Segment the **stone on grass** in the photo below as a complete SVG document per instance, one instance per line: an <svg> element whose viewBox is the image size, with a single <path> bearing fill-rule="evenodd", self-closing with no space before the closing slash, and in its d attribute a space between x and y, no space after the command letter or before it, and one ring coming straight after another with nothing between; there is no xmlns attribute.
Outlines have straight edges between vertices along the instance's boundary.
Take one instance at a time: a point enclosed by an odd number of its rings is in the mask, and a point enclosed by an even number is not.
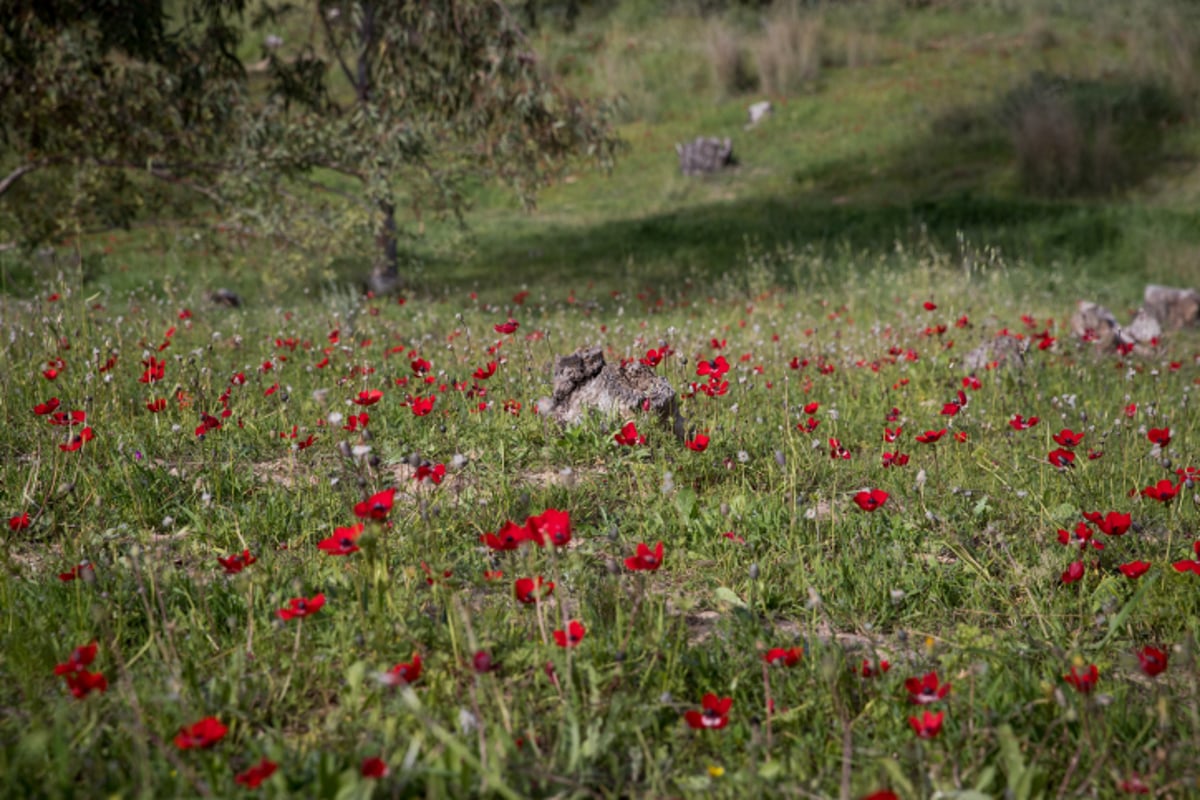
<svg viewBox="0 0 1200 800"><path fill-rule="evenodd" d="M679 413L677 395L667 380L656 374L651 367L636 361L619 365L606 364L601 347L586 347L555 359L553 374L553 394L546 414L563 424L579 423L590 410L606 416L625 416L644 412L654 414L679 438L684 438L684 422Z"/></svg>
<svg viewBox="0 0 1200 800"><path fill-rule="evenodd" d="M773 113L773 105L768 101L761 101L752 104L748 107L749 123L746 128L754 127L768 117Z"/></svg>
<svg viewBox="0 0 1200 800"><path fill-rule="evenodd" d="M731 138L720 139L713 137L699 137L690 142L676 144L676 151L679 157L680 167L683 174L689 176L709 174L717 172L728 166L736 165Z"/></svg>
<svg viewBox="0 0 1200 800"><path fill-rule="evenodd" d="M1200 319L1200 292L1194 289L1183 289L1151 284L1144 289L1144 302L1143 307L1146 313L1153 317L1165 330L1172 331L1195 325Z"/></svg>
<svg viewBox="0 0 1200 800"><path fill-rule="evenodd" d="M1028 347L1028 341L1005 335L999 335L983 343L968 353L963 360L963 367L970 373L978 372L993 364L1000 367L1011 367L1019 369L1024 366L1024 355Z"/></svg>
<svg viewBox="0 0 1200 800"><path fill-rule="evenodd" d="M226 288L218 288L207 292L207 299L212 303L216 305L231 308L236 308L242 305L241 298L234 292Z"/></svg>
<svg viewBox="0 0 1200 800"><path fill-rule="evenodd" d="M1076 337L1095 342L1103 349L1113 349L1121 340L1121 327L1110 310L1096 303L1080 300L1071 319L1071 330Z"/></svg>

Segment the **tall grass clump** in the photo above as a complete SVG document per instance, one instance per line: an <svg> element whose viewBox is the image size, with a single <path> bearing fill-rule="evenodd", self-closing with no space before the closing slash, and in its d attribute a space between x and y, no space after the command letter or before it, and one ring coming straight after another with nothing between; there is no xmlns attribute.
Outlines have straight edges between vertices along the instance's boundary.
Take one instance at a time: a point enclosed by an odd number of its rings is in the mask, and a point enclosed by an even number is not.
<svg viewBox="0 0 1200 800"><path fill-rule="evenodd" d="M706 59L710 68L714 88L720 98L733 97L757 88L758 80L739 34L722 21L714 20L708 25L704 42Z"/></svg>
<svg viewBox="0 0 1200 800"><path fill-rule="evenodd" d="M801 91L809 87L820 77L822 62L822 42L825 34L823 18L819 14L805 13L795 4L778 6L767 18L763 33L756 47L755 58L762 89L770 95L781 95Z"/></svg>

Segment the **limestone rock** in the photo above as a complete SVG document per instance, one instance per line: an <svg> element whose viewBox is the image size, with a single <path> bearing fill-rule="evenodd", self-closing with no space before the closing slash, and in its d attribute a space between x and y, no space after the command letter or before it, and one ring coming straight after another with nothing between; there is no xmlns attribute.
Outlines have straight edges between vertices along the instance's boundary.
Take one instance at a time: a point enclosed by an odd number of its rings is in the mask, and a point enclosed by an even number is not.
<svg viewBox="0 0 1200 800"><path fill-rule="evenodd" d="M1005 366L1019 369L1024 366L1024 355L1028 347L1028 341L1005 335L1001 335L993 338L970 351L963 359L963 367L969 372L973 373L983 370L990 364L995 363L1000 366Z"/></svg>
<svg viewBox="0 0 1200 800"><path fill-rule="evenodd" d="M731 138L720 139L713 137L699 137L690 142L675 144L682 173L689 176L715 173L728 166L736 165Z"/></svg>
<svg viewBox="0 0 1200 800"><path fill-rule="evenodd" d="M654 413L681 439L684 435L684 422L679 413L677 395L667 380L656 374L652 368L639 362L620 365L607 365L600 347L589 347L555 359L553 375L553 393L547 415L564 424L578 423L590 409L605 415L626 415L642 412Z"/></svg>
<svg viewBox="0 0 1200 800"><path fill-rule="evenodd" d="M770 116L773 112L773 105L768 101L762 101L751 104L748 108L749 122L746 127L750 128L755 126Z"/></svg>
<svg viewBox="0 0 1200 800"><path fill-rule="evenodd" d="M1155 340L1162 338L1163 328L1158 319L1144 309L1140 309L1129 325L1123 328L1121 332L1124 339L1140 345L1154 346Z"/></svg>
<svg viewBox="0 0 1200 800"><path fill-rule="evenodd" d="M1111 349L1123 340L1121 327L1110 310L1098 304L1080 300L1071 319L1071 330L1076 337L1099 344L1104 349Z"/></svg>
<svg viewBox="0 0 1200 800"><path fill-rule="evenodd" d="M1197 324L1200 320L1200 292L1194 289L1181 289L1152 284L1145 287L1143 310L1155 319L1165 330L1172 331Z"/></svg>

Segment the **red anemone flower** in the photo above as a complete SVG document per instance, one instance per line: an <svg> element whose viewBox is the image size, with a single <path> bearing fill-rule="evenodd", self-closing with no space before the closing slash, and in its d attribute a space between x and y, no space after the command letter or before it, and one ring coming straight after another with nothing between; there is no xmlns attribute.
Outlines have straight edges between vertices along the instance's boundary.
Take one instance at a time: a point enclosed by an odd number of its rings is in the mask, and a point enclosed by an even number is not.
<svg viewBox="0 0 1200 800"><path fill-rule="evenodd" d="M1131 514L1114 512L1101 516L1100 512L1083 512L1083 517L1097 526L1102 533L1112 536L1124 535L1132 525Z"/></svg>
<svg viewBox="0 0 1200 800"><path fill-rule="evenodd" d="M697 434L694 438L685 442L687 448L696 452L702 452L708 447L710 439L707 435L701 434Z"/></svg>
<svg viewBox="0 0 1200 800"><path fill-rule="evenodd" d="M1032 416L1027 419L1019 414L1016 414L1010 419L1009 424L1014 430L1024 430L1036 426L1040 420L1037 416Z"/></svg>
<svg viewBox="0 0 1200 800"><path fill-rule="evenodd" d="M57 410L60 405L60 400L56 397L51 397L46 402L37 404L34 407L33 412L37 415L41 416L50 414Z"/></svg>
<svg viewBox="0 0 1200 800"><path fill-rule="evenodd" d="M557 645L564 648L574 647L581 643L586 634L586 629L578 620L571 620L568 625L566 630L554 630L553 635Z"/></svg>
<svg viewBox="0 0 1200 800"><path fill-rule="evenodd" d="M236 775L235 779L236 783L249 789L259 788L263 782L276 772L278 765L264 757L259 763Z"/></svg>
<svg viewBox="0 0 1200 800"><path fill-rule="evenodd" d="M50 415L48 422L52 425L69 427L82 424L86 421L86 412L82 410L74 410L69 412L63 411L58 411Z"/></svg>
<svg viewBox="0 0 1200 800"><path fill-rule="evenodd" d="M870 660L864 659L861 664L860 668L856 670L852 667L851 669L859 674L864 678L874 678L882 675L890 670L890 663L886 660L880 660L876 666Z"/></svg>
<svg viewBox="0 0 1200 800"><path fill-rule="evenodd" d="M519 322L510 317L506 322L494 325L495 332L499 334L513 334L519 327Z"/></svg>
<svg viewBox="0 0 1200 800"><path fill-rule="evenodd" d="M167 405L167 400L164 398L159 398L147 402L145 405L146 409L152 413L158 413L164 410Z"/></svg>
<svg viewBox="0 0 1200 800"><path fill-rule="evenodd" d="M923 304L924 309L927 311L932 311L937 309L937 305L931 301L925 301Z"/></svg>
<svg viewBox="0 0 1200 800"><path fill-rule="evenodd" d="M395 488L391 488L375 494L366 500L355 505L354 510L355 515L362 519L370 519L376 521L382 521L386 520L394 504Z"/></svg>
<svg viewBox="0 0 1200 800"><path fill-rule="evenodd" d="M528 517L526 524L530 538L543 546L547 541L557 547L563 547L571 541L571 524L569 512L551 508L546 510L540 515Z"/></svg>
<svg viewBox="0 0 1200 800"><path fill-rule="evenodd" d="M1153 428L1148 430L1147 437L1150 442L1162 448L1167 447L1171 440L1171 430L1168 428Z"/></svg>
<svg viewBox="0 0 1200 800"><path fill-rule="evenodd" d="M1073 531L1068 531L1064 529L1058 529L1057 536L1059 542L1064 545L1077 545L1082 549L1086 549L1089 544L1095 549L1100 550L1104 549L1104 545L1093 538L1093 531L1083 522L1079 522Z"/></svg>
<svg viewBox="0 0 1200 800"><path fill-rule="evenodd" d="M533 539L527 525L519 526L511 521L506 521L497 533L486 533L480 537L481 541L491 549L499 551L516 550L523 542Z"/></svg>
<svg viewBox="0 0 1200 800"><path fill-rule="evenodd" d="M861 490L854 496L853 500L863 511L872 512L883 506L889 497L888 493L880 489Z"/></svg>
<svg viewBox="0 0 1200 800"><path fill-rule="evenodd" d="M882 455L882 467L889 468L899 466L904 466L908 464L910 459L908 455L900 452L893 453L885 451Z"/></svg>
<svg viewBox="0 0 1200 800"><path fill-rule="evenodd" d="M1144 496L1156 500L1165 504L1171 502L1178 494L1180 488L1167 479L1162 479L1154 485L1143 488L1140 493Z"/></svg>
<svg viewBox="0 0 1200 800"><path fill-rule="evenodd" d="M1077 560L1068 565L1068 569L1061 574L1061 582L1065 584L1070 584L1079 581L1084 575L1085 571L1085 567L1082 561Z"/></svg>
<svg viewBox="0 0 1200 800"><path fill-rule="evenodd" d="M257 561L255 557L251 555L249 549L244 549L241 554L234 554L227 557L217 557L218 562L224 569L226 574L236 574Z"/></svg>
<svg viewBox="0 0 1200 800"><path fill-rule="evenodd" d="M626 446L644 445L647 441L645 436L639 433L634 422L630 421L624 425L621 431L614 435L614 441L621 445Z"/></svg>
<svg viewBox="0 0 1200 800"><path fill-rule="evenodd" d="M1060 448L1054 450L1049 453L1047 458L1050 464L1056 468L1063 469L1073 467L1076 455L1069 450Z"/></svg>
<svg viewBox="0 0 1200 800"><path fill-rule="evenodd" d="M1065 428L1052 436L1053 440L1062 447L1069 448L1073 448L1079 445L1083 440L1086 435L1082 432L1075 432Z"/></svg>
<svg viewBox="0 0 1200 800"><path fill-rule="evenodd" d="M58 579L63 582L69 582L77 579L94 580L95 577L93 564L85 561L71 568L69 571L57 574Z"/></svg>
<svg viewBox="0 0 1200 800"><path fill-rule="evenodd" d="M790 648L773 648L767 651L763 656L763 660L769 665L781 665L789 667L795 666L801 660L803 653L803 649L799 647L792 647Z"/></svg>
<svg viewBox="0 0 1200 800"><path fill-rule="evenodd" d="M923 443L927 443L931 444L936 442L946 434L947 429L943 429L936 431L930 430L916 436L916 441Z"/></svg>
<svg viewBox="0 0 1200 800"><path fill-rule="evenodd" d="M1157 676L1167 669L1168 663L1168 653L1158 648L1151 646L1146 646L1136 653L1141 669L1146 676L1153 678Z"/></svg>
<svg viewBox="0 0 1200 800"><path fill-rule="evenodd" d="M702 711L690 710L684 715L689 726L694 729L722 729L728 724L728 717L732 704L732 697L718 698L714 693L707 693L702 700Z"/></svg>
<svg viewBox="0 0 1200 800"><path fill-rule="evenodd" d="M830 448L830 458L836 460L849 460L852 456L851 452L841 444L839 439L831 437L828 441Z"/></svg>
<svg viewBox="0 0 1200 800"><path fill-rule="evenodd" d="M410 685L414 683L420 678L423 668L423 663L419 653L414 652L411 661L396 664L383 675L383 682L389 686Z"/></svg>
<svg viewBox="0 0 1200 800"><path fill-rule="evenodd" d="M493 361L489 363L484 367L477 368L473 374L473 377L478 380L485 380L491 377L495 373L497 366L497 362Z"/></svg>
<svg viewBox="0 0 1200 800"><path fill-rule="evenodd" d="M387 776L389 769L386 763L382 758L376 756L366 758L361 762L360 769L360 773L362 777L372 779L380 779Z"/></svg>
<svg viewBox="0 0 1200 800"><path fill-rule="evenodd" d="M431 412L436 400L436 395L431 395L428 397L417 397L412 399L410 406L412 411L415 416L420 417L426 416Z"/></svg>
<svg viewBox="0 0 1200 800"><path fill-rule="evenodd" d="M660 540L652 551L645 543L638 543L635 555L624 560L627 568L633 571L657 571L661 565L663 558L663 544Z"/></svg>
<svg viewBox="0 0 1200 800"><path fill-rule="evenodd" d="M861 798L861 800L900 800L899 796L893 791L887 789L883 789L872 793Z"/></svg>
<svg viewBox="0 0 1200 800"><path fill-rule="evenodd" d="M315 614L322 608L325 602L325 595L321 593L309 598L300 597L289 600L289 607L276 610L276 614L282 621L288 621L297 618L301 618Z"/></svg>
<svg viewBox="0 0 1200 800"><path fill-rule="evenodd" d="M928 740L935 738L941 733L944 717L944 712L933 713L925 711L919 716L909 717L909 724L918 738Z"/></svg>
<svg viewBox="0 0 1200 800"><path fill-rule="evenodd" d="M79 433L72 437L71 441L66 444L60 444L59 449L66 452L72 452L80 450L84 444L94 439L94 433L92 427L85 427Z"/></svg>
<svg viewBox="0 0 1200 800"><path fill-rule="evenodd" d="M905 687L909 694L909 699L911 703L922 705L930 704L944 699L951 689L951 683L941 683L935 670L919 678L913 677L906 679Z"/></svg>
<svg viewBox="0 0 1200 800"><path fill-rule="evenodd" d="M68 675L75 672L83 671L92 664L96 656L98 648L98 644L94 641L89 644L77 647L73 650L67 661L56 665L53 673L57 676Z"/></svg>
<svg viewBox="0 0 1200 800"><path fill-rule="evenodd" d="M446 469L444 464L437 464L433 466L422 464L414 472L413 479L419 482L427 480L434 485L440 485L446 473Z"/></svg>
<svg viewBox="0 0 1200 800"><path fill-rule="evenodd" d="M92 691L98 691L102 693L107 690L108 684L106 677L100 672L90 672L86 670L79 670L66 674L65 679L66 683L73 696L78 699L83 699Z"/></svg>
<svg viewBox="0 0 1200 800"><path fill-rule="evenodd" d="M364 390L359 392L357 396L352 399L355 404L361 406L368 406L373 405L383 398L383 392L380 390Z"/></svg>
<svg viewBox="0 0 1200 800"><path fill-rule="evenodd" d="M183 726L173 741L179 750L185 750L197 748L209 748L226 735L228 728L215 718L210 716L203 719L189 726Z"/></svg>
<svg viewBox="0 0 1200 800"><path fill-rule="evenodd" d="M514 593L517 600L523 604L534 604L549 597L552 593L555 585L553 581L545 581L542 576L536 576L517 579L514 584Z"/></svg>
<svg viewBox="0 0 1200 800"><path fill-rule="evenodd" d="M698 363L696 375L702 377L711 376L717 379L729 372L730 366L725 356L721 355L710 361L702 360Z"/></svg>
<svg viewBox="0 0 1200 800"><path fill-rule="evenodd" d="M17 532L25 530L29 528L31 524L30 516L28 512L10 517L8 523L11 532Z"/></svg>
<svg viewBox="0 0 1200 800"><path fill-rule="evenodd" d="M1095 687L1098 681L1099 675L1098 668L1093 663L1081 672L1078 666L1073 666L1069 672L1063 676L1065 681L1082 694L1089 694Z"/></svg>
<svg viewBox="0 0 1200 800"><path fill-rule="evenodd" d="M885 443L892 443L896 442L902 433L903 428L898 426L895 430L885 427L884 439Z"/></svg>
<svg viewBox="0 0 1200 800"><path fill-rule="evenodd" d="M1118 566L1119 571L1128 578L1133 579L1139 578L1149 570L1151 563L1146 561L1136 560Z"/></svg>
<svg viewBox="0 0 1200 800"><path fill-rule="evenodd" d="M343 556L351 554L360 550L356 543L364 528L364 523L359 523L351 527L345 528L339 527L335 529L334 535L321 541L318 545L319 549L332 556Z"/></svg>
<svg viewBox="0 0 1200 800"><path fill-rule="evenodd" d="M1182 560L1173 563L1174 569L1179 572L1191 572L1200 575L1200 539L1193 543L1193 549L1198 559L1188 560Z"/></svg>

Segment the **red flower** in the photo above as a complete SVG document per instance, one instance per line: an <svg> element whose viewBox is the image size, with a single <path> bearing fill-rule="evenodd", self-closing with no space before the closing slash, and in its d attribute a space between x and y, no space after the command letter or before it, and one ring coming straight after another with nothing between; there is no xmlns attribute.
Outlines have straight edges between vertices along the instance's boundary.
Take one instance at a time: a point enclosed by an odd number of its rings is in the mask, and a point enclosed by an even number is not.
<svg viewBox="0 0 1200 800"><path fill-rule="evenodd" d="M301 597L289 599L289 607L277 610L276 614L282 620L287 621L297 618L301 618L315 614L322 608L325 602L325 596L322 592L308 599Z"/></svg>
<svg viewBox="0 0 1200 800"><path fill-rule="evenodd" d="M66 662L56 665L54 673L57 677L83 671L94 661L98 648L98 644L94 641L86 645L80 646L75 648Z"/></svg>
<svg viewBox="0 0 1200 800"><path fill-rule="evenodd" d="M1105 546L1093 539L1093 533L1086 523L1080 521L1072 533L1060 528L1057 534L1058 541L1064 545L1078 545L1082 549L1086 549L1089 544L1095 549L1102 550Z"/></svg>
<svg viewBox="0 0 1200 800"><path fill-rule="evenodd" d="M882 453L882 467L889 468L896 466L904 466L908 464L910 459L908 455L898 452L895 453L887 452Z"/></svg>
<svg viewBox="0 0 1200 800"><path fill-rule="evenodd" d="M798 430L802 430L811 434L819 425L819 420L814 417L808 417L805 422L799 423L796 426Z"/></svg>
<svg viewBox="0 0 1200 800"><path fill-rule="evenodd" d="M149 401L145 405L146 409L152 413L158 413L164 410L167 405L167 401L164 397Z"/></svg>
<svg viewBox="0 0 1200 800"><path fill-rule="evenodd" d="M1116 536L1122 535L1128 531L1132 524L1131 515L1126 513L1110 512L1103 516L1098 512L1083 512L1083 517L1097 526L1099 530L1107 535Z"/></svg>
<svg viewBox="0 0 1200 800"><path fill-rule="evenodd" d="M830 438L829 441L831 459L849 460L852 456L851 452L843 446L837 438Z"/></svg>
<svg viewBox="0 0 1200 800"><path fill-rule="evenodd" d="M902 433L903 428L898 426L895 430L885 427L884 439L885 443L892 443L896 442Z"/></svg>
<svg viewBox="0 0 1200 800"><path fill-rule="evenodd" d="M209 716L190 726L183 726L174 740L176 746L181 750L210 747L223 738L228 731L227 727L214 717Z"/></svg>
<svg viewBox="0 0 1200 800"><path fill-rule="evenodd" d="M1168 428L1153 428L1148 430L1147 437L1150 442L1162 448L1167 447L1171 440L1171 430Z"/></svg>
<svg viewBox="0 0 1200 800"><path fill-rule="evenodd" d="M715 378L719 378L724 375L729 371L730 367L727 360L723 355L719 355L713 361L702 360L698 363L696 375L701 377L708 376Z"/></svg>
<svg viewBox="0 0 1200 800"><path fill-rule="evenodd" d="M956 398L943 406L941 413L943 415L954 416L958 414L961 409L966 407L968 403L965 393L958 389Z"/></svg>
<svg viewBox="0 0 1200 800"><path fill-rule="evenodd" d="M937 305L931 301L925 301L923 304L924 309L927 311L932 311L937 309Z"/></svg>
<svg viewBox="0 0 1200 800"><path fill-rule="evenodd" d="M382 390L363 390L351 401L360 406L369 406L379 402L383 396Z"/></svg>
<svg viewBox="0 0 1200 800"><path fill-rule="evenodd" d="M522 542L531 540L531 535L527 526L518 526L511 521L506 521L497 533L487 533L481 536L480 540L493 550L501 551L510 550L516 550Z"/></svg>
<svg viewBox="0 0 1200 800"><path fill-rule="evenodd" d="M413 398L410 402L411 409L414 415L418 417L422 417L427 415L431 412L436 399L436 395L432 395L428 397L419 397Z"/></svg>
<svg viewBox="0 0 1200 800"><path fill-rule="evenodd" d="M614 440L619 444L626 446L642 445L646 443L646 437L637 431L635 423L631 421L625 424L620 432L614 435Z"/></svg>
<svg viewBox="0 0 1200 800"><path fill-rule="evenodd" d="M657 571L661 565L663 557L663 544L660 540L652 551L645 543L638 543L635 555L625 559L625 564L628 569L634 571Z"/></svg>
<svg viewBox="0 0 1200 800"><path fill-rule="evenodd" d="M900 800L899 796L894 792L890 790L884 789L872 793L872 794L864 796L861 800Z"/></svg>
<svg viewBox="0 0 1200 800"><path fill-rule="evenodd" d="M490 653L484 650L479 650L472 656L472 667L477 674L483 674L498 669L499 665L494 662Z"/></svg>
<svg viewBox="0 0 1200 800"><path fill-rule="evenodd" d="M1152 564L1145 561L1137 560L1120 565L1118 568L1121 573L1128 578L1135 579L1146 573Z"/></svg>
<svg viewBox="0 0 1200 800"><path fill-rule="evenodd" d="M276 772L278 765L264 757L259 763L236 775L235 782L249 789L259 788L263 782Z"/></svg>
<svg viewBox="0 0 1200 800"><path fill-rule="evenodd" d="M354 510L355 515L362 519L370 519L376 521L385 521L393 507L396 488L391 488L375 494L366 500L355 505Z"/></svg>
<svg viewBox="0 0 1200 800"><path fill-rule="evenodd" d="M152 383L163 380L165 373L165 361L158 361L154 356L150 356L148 361L141 361L146 368L139 379L140 383Z"/></svg>
<svg viewBox="0 0 1200 800"><path fill-rule="evenodd" d="M438 464L431 466L422 463L414 472L413 479L419 482L426 480L435 485L440 485L446 473L446 469L444 464Z"/></svg>
<svg viewBox="0 0 1200 800"><path fill-rule="evenodd" d="M48 421L51 425L60 426L72 426L82 424L86 421L86 412L82 410L75 410L70 412L60 411L53 413L50 417Z"/></svg>
<svg viewBox="0 0 1200 800"><path fill-rule="evenodd" d="M1143 488L1140 493L1144 496L1161 502L1165 504L1171 502L1178 494L1180 488L1168 480L1162 479L1157 484Z"/></svg>
<svg viewBox="0 0 1200 800"><path fill-rule="evenodd" d="M708 436L703 434L697 434L694 438L685 442L687 448L696 452L703 452L708 446L710 440Z"/></svg>
<svg viewBox="0 0 1200 800"><path fill-rule="evenodd" d="M571 525L569 512L559 510L551 508L546 510L540 515L528 517L526 524L530 538L543 546L547 541L557 547L563 547L571 541Z"/></svg>
<svg viewBox="0 0 1200 800"><path fill-rule="evenodd" d="M930 704L944 699L951 689L951 683L939 683L938 674L934 670L920 678L914 677L906 679L905 687L909 694L909 699L911 703L922 705Z"/></svg>
<svg viewBox="0 0 1200 800"><path fill-rule="evenodd" d="M91 427L86 427L73 437L69 443L59 445L60 450L68 452L72 452L80 450L84 444L94 439L94 433Z"/></svg>
<svg viewBox="0 0 1200 800"><path fill-rule="evenodd" d="M921 443L935 443L946 434L947 430L942 428L941 430L935 431L930 430L916 436L916 440Z"/></svg>
<svg viewBox="0 0 1200 800"><path fill-rule="evenodd" d="M343 556L351 554L360 550L356 543L364 528L363 523L359 523L351 527L346 528L336 527L334 535L321 541L318 545L319 549L332 556Z"/></svg>
<svg viewBox="0 0 1200 800"><path fill-rule="evenodd" d="M484 367L477 368L473 374L473 377L478 380L485 380L491 377L495 373L497 366L497 362L493 361L490 362Z"/></svg>
<svg viewBox="0 0 1200 800"><path fill-rule="evenodd" d="M1117 786L1122 792L1133 794L1151 794L1151 789L1137 773L1133 773L1130 778L1121 780Z"/></svg>
<svg viewBox="0 0 1200 800"><path fill-rule="evenodd" d="M1020 414L1016 414L1010 419L1009 424L1014 430L1025 430L1037 425L1039 421L1039 417L1033 416L1026 419Z"/></svg>
<svg viewBox="0 0 1200 800"><path fill-rule="evenodd" d="M226 574L236 574L257 561L255 557L251 555L249 549L244 549L242 554L234 554L227 557L217 557L219 563L224 569Z"/></svg>
<svg viewBox="0 0 1200 800"><path fill-rule="evenodd" d="M410 662L398 663L385 673L383 679L384 683L390 686L410 685L416 682L422 673L423 663L419 653L414 653Z"/></svg>
<svg viewBox="0 0 1200 800"><path fill-rule="evenodd" d="M856 670L863 678L871 678L878 677L890 670L890 663L885 660L880 660L877 666L872 664L868 659L863 659L860 669Z"/></svg>
<svg viewBox="0 0 1200 800"><path fill-rule="evenodd" d="M516 599L523 604L534 604L549 597L552 593L555 585L553 581L545 581L540 575L533 578L522 578L515 580L514 591Z"/></svg>
<svg viewBox="0 0 1200 800"><path fill-rule="evenodd" d="M37 404L34 407L33 411L35 414L40 416L50 414L57 410L60 405L60 400L56 397L51 397L46 402Z"/></svg>
<svg viewBox="0 0 1200 800"><path fill-rule="evenodd" d="M1061 578L1062 583L1069 584L1076 582L1082 578L1085 572L1085 568L1082 561L1075 561L1068 565L1068 569L1062 573Z"/></svg>
<svg viewBox="0 0 1200 800"><path fill-rule="evenodd" d="M98 672L93 673L86 670L79 670L65 674L65 681L73 696L78 699L82 699L93 690L103 693L107 690L108 685L107 680L103 674Z"/></svg>
<svg viewBox="0 0 1200 800"><path fill-rule="evenodd" d="M1168 654L1164 651L1152 646L1146 646L1136 653L1141 668L1144 674L1152 678L1157 676L1167 669L1168 663Z"/></svg>
<svg viewBox="0 0 1200 800"><path fill-rule="evenodd" d="M577 646L583 639L586 634L586 629L578 620L573 620L569 622L566 630L556 630L552 633L558 646L565 648Z"/></svg>
<svg viewBox="0 0 1200 800"><path fill-rule="evenodd" d="M57 574L58 579L63 582L68 582L76 580L77 578L88 579L94 579L94 568L89 562L84 561L69 570L69 571Z"/></svg>
<svg viewBox="0 0 1200 800"><path fill-rule="evenodd" d="M732 705L732 698L718 698L714 693L707 693L702 700L702 711L690 710L684 715L689 726L694 729L722 729L728 724L728 715Z"/></svg>
<svg viewBox="0 0 1200 800"><path fill-rule="evenodd" d="M1048 454L1048 460L1051 465L1061 469L1073 467L1076 455L1069 450L1060 448L1052 451Z"/></svg>
<svg viewBox="0 0 1200 800"><path fill-rule="evenodd" d="M28 511L24 513L10 517L8 524L11 532L17 532L25 530L29 528L31 524L31 520Z"/></svg>
<svg viewBox="0 0 1200 800"><path fill-rule="evenodd" d="M518 328L520 323L511 317L505 322L494 325L495 332L499 334L513 334Z"/></svg>
<svg viewBox="0 0 1200 800"><path fill-rule="evenodd" d="M1069 448L1073 448L1079 445L1086 435L1082 432L1074 432L1069 429L1064 429L1053 435L1053 440L1062 447Z"/></svg>
<svg viewBox="0 0 1200 800"><path fill-rule="evenodd" d="M1084 669L1081 673L1078 667L1073 666L1068 674L1064 675L1064 680L1072 686L1079 692L1083 694L1089 694L1095 687L1098 680L1099 674L1097 666L1093 664Z"/></svg>
<svg viewBox="0 0 1200 800"><path fill-rule="evenodd" d="M1182 560L1173 563L1174 569L1179 572L1191 572L1200 575L1200 540L1193 543L1193 549L1197 556L1197 560Z"/></svg>
<svg viewBox="0 0 1200 800"><path fill-rule="evenodd" d="M362 777L372 779L380 779L386 776L389 771L387 764L382 758L377 756L365 758L361 763L360 768L360 773Z"/></svg>
<svg viewBox="0 0 1200 800"><path fill-rule="evenodd" d="M928 711L923 711L920 717L914 716L909 718L909 724L918 738L929 740L938 736L941 732L944 719L944 712L932 713Z"/></svg>
<svg viewBox="0 0 1200 800"><path fill-rule="evenodd" d="M883 506L889 497L888 493L880 489L861 490L854 496L853 500L863 511L872 512Z"/></svg>
<svg viewBox="0 0 1200 800"><path fill-rule="evenodd" d="M781 665L789 667L795 666L801 660L803 653L803 649L799 647L794 647L790 648L772 648L763 655L763 660L770 665Z"/></svg>

